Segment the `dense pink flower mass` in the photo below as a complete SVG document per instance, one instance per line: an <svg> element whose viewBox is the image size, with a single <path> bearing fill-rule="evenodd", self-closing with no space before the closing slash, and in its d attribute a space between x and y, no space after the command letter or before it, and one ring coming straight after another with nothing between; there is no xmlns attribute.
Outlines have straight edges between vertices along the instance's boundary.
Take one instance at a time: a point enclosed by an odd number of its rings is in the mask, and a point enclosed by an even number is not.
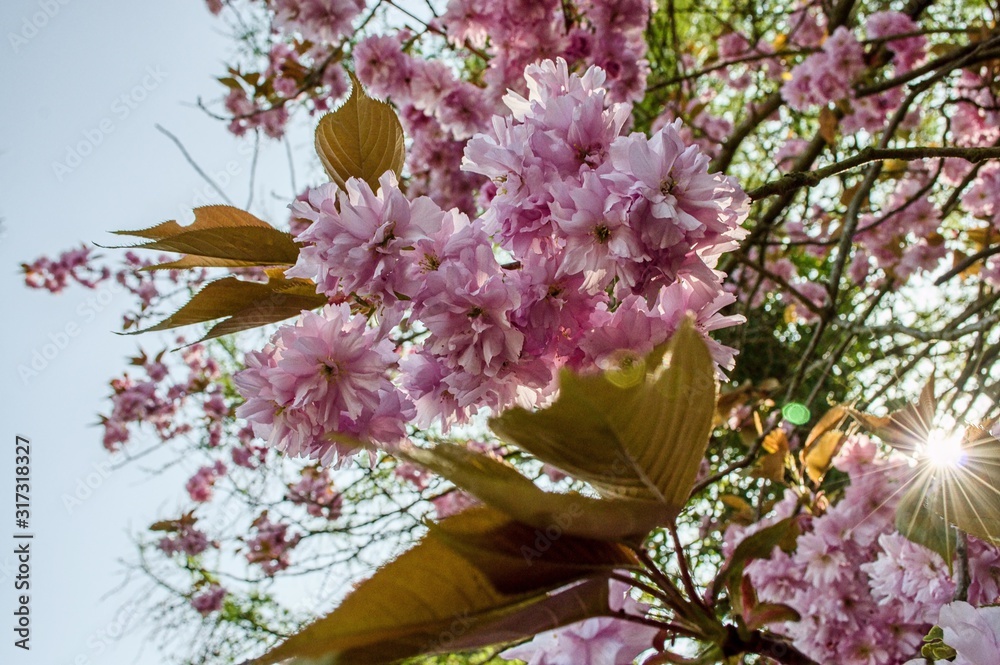
<svg viewBox="0 0 1000 665"><path fill-rule="evenodd" d="M351 31L352 21L365 8L365 0L273 0L276 24L278 28L288 32L298 32L309 41L332 43Z"/></svg>
<svg viewBox="0 0 1000 665"><path fill-rule="evenodd" d="M847 665L896 665L918 652L922 639L955 595L956 582L941 556L895 532L895 513L903 484L912 479L912 470L899 458L877 459L875 443L858 434L847 442L834 464L848 475L851 482L840 501L818 516L799 518L803 531L791 556L776 548L769 559L752 562L746 569L761 600L786 604L799 611L803 620L774 627L793 640L796 647L819 662L835 662ZM972 539L970 543L970 569L976 602L996 602L998 569L987 563L998 559L997 549ZM789 491L773 516L750 527L753 532L793 513L798 498ZM727 551L750 532L740 527L730 527L726 534Z"/></svg>
<svg viewBox="0 0 1000 665"><path fill-rule="evenodd" d="M782 95L792 108L799 110L805 110L814 105L820 105L846 98L851 95L851 85L856 77L865 69L863 49L854 34L842 25L825 41L821 50L811 55L791 71L791 79L782 87Z"/></svg>
<svg viewBox="0 0 1000 665"><path fill-rule="evenodd" d="M410 299L416 295L414 247L419 241L431 239L440 229L446 214L427 197L419 197L411 202L401 192L392 173L388 171L380 180L377 194L365 183L351 178L347 192L337 192L335 185L324 186L310 192L307 200L292 204L294 214L313 223L297 239L305 243L295 267L287 272L291 276L315 278L321 290L329 295L351 292L389 303L399 299Z"/></svg>
<svg viewBox="0 0 1000 665"><path fill-rule="evenodd" d="M538 405L553 394L558 368L568 365L583 370L610 366L666 340L690 311L703 333L740 322L741 318L719 314L732 301L714 267L720 255L736 246L747 210L746 196L731 178L707 172L708 157L681 140L679 122L665 126L650 139L641 134L621 135L631 107L609 100L605 72L593 66L582 74L571 73L565 60L547 61L526 67L527 98L512 92L504 98L512 115L493 119L493 133L473 137L466 147L464 169L492 178L496 189L482 216L471 221L457 210L443 211L429 197L405 197L392 173L381 176L378 191L352 178L342 193L332 183L311 190L293 204L293 216L309 224L297 237L304 247L289 275L312 279L334 304L321 314L305 313L296 326L283 326L264 349L250 354L235 382L248 401L238 410L272 446L331 462L350 450L327 436L335 432L391 444L404 435L403 425L415 417L417 426L461 422L484 408L496 412L515 404ZM712 342L713 355L720 366L731 367L733 351ZM396 342L399 324L413 331L405 343Z"/></svg>

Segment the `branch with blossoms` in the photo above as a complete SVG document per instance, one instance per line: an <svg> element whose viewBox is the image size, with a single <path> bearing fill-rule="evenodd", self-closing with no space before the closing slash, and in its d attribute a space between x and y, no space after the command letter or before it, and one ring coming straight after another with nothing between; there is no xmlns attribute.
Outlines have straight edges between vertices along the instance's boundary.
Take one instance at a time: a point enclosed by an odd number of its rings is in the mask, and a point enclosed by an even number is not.
<svg viewBox="0 0 1000 665"><path fill-rule="evenodd" d="M351 97L316 128L317 155L331 182L304 191L291 206L290 234L226 205L199 208L190 227L167 223L133 232L147 249L183 255L148 271L208 270L219 276L153 329L210 324L196 352L219 362L219 371L166 384L157 360L139 356L146 379L119 380L105 428L119 451L146 425L192 469L185 509L153 525L142 568L165 594L170 626L210 629L192 642L230 662L328 658L343 662L390 662L432 653L429 662L518 658L532 663L725 662L742 654L768 662L916 663L963 656L996 631L988 605L1000 599L995 498L997 375L997 129L996 29L986 6L916 0L895 11L861 0L828 3L765 1L752 8L626 1L498 2L361 3L354 0L227 2L241 27L250 13L267 29L246 30L250 56L224 78L231 131L281 135L296 110L325 111L351 86ZM28 270L29 281L54 287L104 271L72 257ZM933 365L942 379L912 409L891 409ZM276 591L298 577L319 580L301 612ZM200 410L193 428L163 427Z"/></svg>

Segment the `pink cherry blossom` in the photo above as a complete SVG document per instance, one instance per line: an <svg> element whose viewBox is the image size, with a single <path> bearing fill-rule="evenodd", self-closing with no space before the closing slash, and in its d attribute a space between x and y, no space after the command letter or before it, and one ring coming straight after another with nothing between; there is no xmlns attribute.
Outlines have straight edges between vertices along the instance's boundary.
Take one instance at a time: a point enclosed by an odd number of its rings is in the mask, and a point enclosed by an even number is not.
<svg viewBox="0 0 1000 665"><path fill-rule="evenodd" d="M377 331L367 328L365 317L352 315L347 305L330 305L320 313L304 312L296 324L283 326L262 351L247 354L247 369L236 374L234 380L247 401L237 411L237 415L250 421L256 434L290 455L304 455L330 462L343 463L354 450L350 446L331 440L330 435L337 433L360 438L372 437L383 443L391 443L403 436L403 424L413 415L412 406L399 395L388 374L398 361L391 342L378 336Z"/></svg>
<svg viewBox="0 0 1000 665"><path fill-rule="evenodd" d="M191 606L204 617L223 608L223 600L229 594L224 588L217 584L212 584L205 590L191 598Z"/></svg>
<svg viewBox="0 0 1000 665"><path fill-rule="evenodd" d="M957 657L953 662L957 665L992 665L1000 652L1000 607L989 607L975 608L965 602L957 601L942 607L937 622L944 632L943 642L957 651Z"/></svg>

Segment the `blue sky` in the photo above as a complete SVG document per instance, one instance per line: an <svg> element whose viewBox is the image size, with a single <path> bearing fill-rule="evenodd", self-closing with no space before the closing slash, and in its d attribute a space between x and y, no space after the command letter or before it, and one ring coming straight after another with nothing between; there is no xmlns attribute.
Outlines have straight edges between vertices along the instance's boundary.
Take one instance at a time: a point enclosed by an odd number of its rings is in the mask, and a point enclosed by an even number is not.
<svg viewBox="0 0 1000 665"><path fill-rule="evenodd" d="M0 283L7 323L0 328L3 444L0 448L0 538L0 662L21 665L110 665L165 662L152 646L144 646L141 628L122 607L132 597L130 588L106 598L122 581L120 560L134 553L128 534L177 509L184 479L194 470L181 467L154 479L134 465L109 472L95 415L106 408L107 383L141 345L156 349L158 341L113 335L129 297L110 290L96 293L75 287L57 296L24 288L18 264L86 242L116 244L107 230L145 227L177 216L179 211L204 202L205 184L154 125L159 123L177 135L208 173L236 172L225 192L239 205L246 202L250 168L248 152L219 123L192 106L196 98L217 99L222 89L213 79L232 55L233 43L199 0L151 4L120 0L5 0L0 6L0 82L4 91L0 105ZM31 440L32 620L31 651L16 649L11 627L16 595L11 574L14 524L14 436ZM275 143L262 153L255 194L257 214L279 220L291 191L283 146ZM307 133L292 142L305 163L311 158ZM35 359L37 375L23 372Z"/></svg>

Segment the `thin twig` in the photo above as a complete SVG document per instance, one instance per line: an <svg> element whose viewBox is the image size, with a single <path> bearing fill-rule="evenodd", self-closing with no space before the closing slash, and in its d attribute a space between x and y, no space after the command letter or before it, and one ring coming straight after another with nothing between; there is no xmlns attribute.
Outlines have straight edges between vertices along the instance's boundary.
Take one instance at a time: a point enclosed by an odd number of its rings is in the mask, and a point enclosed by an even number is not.
<svg viewBox="0 0 1000 665"><path fill-rule="evenodd" d="M227 204L232 205L232 202L225 193L211 178L194 160L178 138L159 124L154 124L155 128L174 142L188 162L195 170L212 188L216 190L221 197Z"/></svg>
<svg viewBox="0 0 1000 665"><path fill-rule="evenodd" d="M250 174L248 198L245 209L249 210L252 204L254 193L255 178L258 160L260 144L260 132L258 128L255 132L255 142L251 166Z"/></svg>

